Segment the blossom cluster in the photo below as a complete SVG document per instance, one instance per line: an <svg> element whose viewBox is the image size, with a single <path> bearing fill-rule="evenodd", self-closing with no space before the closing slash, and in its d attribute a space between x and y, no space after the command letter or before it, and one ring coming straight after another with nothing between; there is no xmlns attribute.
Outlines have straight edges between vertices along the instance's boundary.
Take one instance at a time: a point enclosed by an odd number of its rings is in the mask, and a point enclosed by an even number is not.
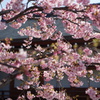
<svg viewBox="0 0 100 100"><path fill-rule="evenodd" d="M100 98L100 94L98 93L99 91L95 88L91 87L86 90L86 94L88 94L92 100L99 100Z"/></svg>
<svg viewBox="0 0 100 100"><path fill-rule="evenodd" d="M100 33L99 31L95 32L94 27L94 26L98 29L100 29L100 5L91 5L89 0L41 0L36 0L31 7L27 8L25 8L25 4L23 4L23 0L11 0L8 4L7 2L6 8L1 10L0 15L1 13L2 17L0 17L0 30L6 29L7 28L6 23L7 21L12 28L19 29L28 19L29 18L33 18L34 16L38 16L36 21L37 22L32 22L32 26L29 26L25 28L20 28L22 29L18 30L18 34L22 36L29 36L28 40L24 40L23 46L26 47L27 51L22 48L19 49L19 51L12 51L12 46L10 46L10 42L6 40L6 43L0 42L0 71L4 72L11 75L12 76L18 80L20 80L23 82L16 88L19 90L26 90L27 92L25 97L25 95L19 96L17 100L25 100L26 98L30 100L40 97L44 98L48 100L58 99L59 100L73 100L65 93L67 92L63 90L61 91L55 91L54 86L50 84L50 81L56 78L56 80L60 82L65 76L69 77L67 79L72 87L80 87L84 85L84 82L81 81L80 78L84 78L90 75L89 79L96 82L100 82L100 77L95 75L93 70L87 70L91 65L95 67L95 70L99 72L100 70L100 54L98 48L94 48L99 46L100 41L96 40L82 47L77 47L74 49L72 44L71 44L63 37L63 33L59 30L57 26L56 19L58 20L59 19L63 25L64 31L72 36L72 38L78 39L82 37L85 41L89 40L93 38L100 39ZM43 40L42 41L50 39L53 41L56 41L56 43L53 43L46 47L42 47L39 45L35 45L35 47L31 48L32 41L35 37L36 38ZM97 90L93 88L92 88L87 89L85 93L89 95L91 99L95 100L99 100L100 99L100 95L99 95ZM31 88L35 89L36 95L31 92L30 90ZM47 82L47 84L44 84L40 82L42 76L42 80ZM5 21L5 22L2 22L2 18ZM12 100L9 97L8 100ZM52 15L52 17L49 16Z"/></svg>
<svg viewBox="0 0 100 100"><path fill-rule="evenodd" d="M66 76L63 75L67 75L68 77L68 81L69 81L71 86L74 87L79 87L83 85L84 83L78 78L85 77L86 77L88 73L87 69L87 65L90 65L94 62L97 63L99 63L100 61L100 57L99 59L100 54L95 55L92 57L91 58L93 51L88 48L83 49L83 53L81 55L72 49L72 45L63 41L59 39L57 40L58 42L56 43L51 45L49 50L48 52L48 48L42 48L41 46L37 46L33 52L32 55L29 55L28 52L24 51L23 49L19 49L19 52L15 52L15 53L9 51L11 47L8 46L10 45L2 43L1 42L0 51L0 61L3 62L7 63L7 64L12 66L10 67L4 66L5 65L0 65L0 71L2 71L6 73L12 74L18 69L19 69L18 73L16 76L17 79L23 81L23 84L17 87L17 89L21 90L25 89L24 90L30 89L32 87L36 88L37 92L37 93L42 94L39 96L41 96L48 99L52 97L50 96L54 96L51 98L58 98L55 96L59 94L53 90L54 91L51 91L52 89L50 91L46 92L46 91L42 93L41 91L38 91L40 82L39 80L41 75L41 70L44 70L43 74L44 80L48 82L56 77L56 79L60 81L61 80ZM41 54L47 54L46 56L44 59L44 57L39 59L38 57L45 56ZM43 91L45 85L41 86L40 86ZM91 76L90 79L92 78L93 81L95 81L95 77L94 80ZM27 78L27 80L25 79L24 78L25 75ZM100 80L98 77L97 81L99 82ZM48 53L50 53L50 56L48 56L47 57ZM51 92L53 92L53 94L50 95ZM98 66L96 66L97 68L98 71ZM86 66L85 64L86 62L87 64ZM16 67L11 67L13 66L15 66ZM49 95L47 94L48 92L49 94ZM7 46L5 45L9 45ZM49 88L48 86L47 88ZM64 100L63 98L62 100ZM93 72L92 73L93 75Z"/></svg>

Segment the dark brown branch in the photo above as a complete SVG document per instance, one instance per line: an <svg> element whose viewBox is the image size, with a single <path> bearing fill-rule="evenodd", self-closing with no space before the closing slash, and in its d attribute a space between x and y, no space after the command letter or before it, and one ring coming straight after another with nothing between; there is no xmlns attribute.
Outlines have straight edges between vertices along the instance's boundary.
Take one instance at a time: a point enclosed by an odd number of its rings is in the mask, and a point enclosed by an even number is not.
<svg viewBox="0 0 100 100"><path fill-rule="evenodd" d="M63 10L70 11L75 13L80 12L84 12L86 10L84 9L82 10L70 9L70 7L66 6L64 7L56 7L52 9L55 10Z"/></svg>
<svg viewBox="0 0 100 100"><path fill-rule="evenodd" d="M67 18L68 21L79 26L79 24L74 22L75 21L72 21L68 19Z"/></svg>
<svg viewBox="0 0 100 100"><path fill-rule="evenodd" d="M100 65L100 63L91 63L91 65Z"/></svg>
<svg viewBox="0 0 100 100"><path fill-rule="evenodd" d="M7 23L8 23L14 20L18 19L18 18L23 16L25 12L26 12L33 9L37 8L36 12L37 11L42 11L43 10L42 7L33 6L31 7L30 7L21 12L17 15L10 19L5 21Z"/></svg>
<svg viewBox="0 0 100 100"><path fill-rule="evenodd" d="M0 4L2 1L4 0L0 0Z"/></svg>
<svg viewBox="0 0 100 100"><path fill-rule="evenodd" d="M0 13L0 15L5 15L3 14L11 13L9 12L14 10L4 10L6 11L2 10Z"/></svg>
<svg viewBox="0 0 100 100"><path fill-rule="evenodd" d="M5 63L0 62L0 64L11 68L17 68L15 66L9 65Z"/></svg>
<svg viewBox="0 0 100 100"><path fill-rule="evenodd" d="M17 15L10 19L5 21L7 23L11 22L11 21L15 20L24 15L29 14L27 11L35 9L37 10L33 11L34 12L39 11L43 11L43 8L41 7L36 6L32 6L28 8L27 8L23 11L21 12ZM57 7L52 9L55 10L62 10L71 11L75 13L80 12L84 12L84 10L78 10L74 9L74 10L68 8L70 7L58 7L60 8ZM26 12L28 13L25 13ZM31 12L30 11L30 13L31 13Z"/></svg>
<svg viewBox="0 0 100 100"><path fill-rule="evenodd" d="M92 71L94 67L95 69L96 67L94 66L99 65L100 65L100 63L92 63L90 64L86 62L82 62L86 65L87 69L92 67Z"/></svg>
<svg viewBox="0 0 100 100"><path fill-rule="evenodd" d="M36 9L38 9L34 11L43 11L43 8L38 6L32 6L28 8L27 8L23 11L19 13L19 14L8 20L5 20L6 23L8 23L12 21L17 19L22 16L28 14L27 12L26 14L24 13L30 10ZM71 8L66 6L64 7L56 7L52 9L55 10L63 10L70 11L74 13L81 12L85 12L85 9L80 10L74 9L69 9ZM7 10L5 11L1 11L0 14L1 15L9 13L9 12L13 10ZM100 5L100 3L95 3L97 4L90 4L93 5ZM30 13L31 13L31 12L30 11Z"/></svg>

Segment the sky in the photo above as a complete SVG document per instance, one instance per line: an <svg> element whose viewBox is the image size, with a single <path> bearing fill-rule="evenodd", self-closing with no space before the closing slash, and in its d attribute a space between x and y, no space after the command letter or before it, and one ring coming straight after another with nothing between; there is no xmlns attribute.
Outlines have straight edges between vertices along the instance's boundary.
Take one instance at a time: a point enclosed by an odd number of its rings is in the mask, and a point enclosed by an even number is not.
<svg viewBox="0 0 100 100"><path fill-rule="evenodd" d="M100 3L100 0L90 0L91 3Z"/></svg>
<svg viewBox="0 0 100 100"><path fill-rule="evenodd" d="M1 3L3 8L5 8L6 3L10 1L11 0L5 0ZM90 0L91 3L100 3L100 0ZM25 3L28 1L26 0L22 1ZM1 6L0 4L0 8L1 10Z"/></svg>

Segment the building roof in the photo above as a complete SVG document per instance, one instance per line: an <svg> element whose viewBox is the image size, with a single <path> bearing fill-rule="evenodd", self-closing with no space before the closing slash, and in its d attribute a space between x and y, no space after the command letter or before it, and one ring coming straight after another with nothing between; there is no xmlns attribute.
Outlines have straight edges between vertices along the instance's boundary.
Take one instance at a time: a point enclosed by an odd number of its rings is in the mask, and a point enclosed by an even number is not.
<svg viewBox="0 0 100 100"><path fill-rule="evenodd" d="M18 39L22 39L28 37L26 36L21 36L17 33L19 29L20 30L22 28L26 28L28 26L32 26L33 24L31 23L36 23L37 20L31 20L33 19L28 20L25 24L23 24L21 28L17 29L15 29L9 26L9 23L7 29L3 30L0 30L0 40L7 38ZM63 24L62 25L61 20L56 20L57 28L58 30L62 31L63 35L65 36L69 35L68 36L70 35L68 34L64 31Z"/></svg>

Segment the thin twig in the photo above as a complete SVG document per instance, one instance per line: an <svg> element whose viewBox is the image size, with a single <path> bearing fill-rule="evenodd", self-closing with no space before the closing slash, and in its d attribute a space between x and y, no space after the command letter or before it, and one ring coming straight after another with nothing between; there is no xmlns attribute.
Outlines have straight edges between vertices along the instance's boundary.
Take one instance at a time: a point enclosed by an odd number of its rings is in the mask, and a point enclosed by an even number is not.
<svg viewBox="0 0 100 100"><path fill-rule="evenodd" d="M11 68L17 68L17 67L10 65L9 65L5 63L0 62L0 64Z"/></svg>

